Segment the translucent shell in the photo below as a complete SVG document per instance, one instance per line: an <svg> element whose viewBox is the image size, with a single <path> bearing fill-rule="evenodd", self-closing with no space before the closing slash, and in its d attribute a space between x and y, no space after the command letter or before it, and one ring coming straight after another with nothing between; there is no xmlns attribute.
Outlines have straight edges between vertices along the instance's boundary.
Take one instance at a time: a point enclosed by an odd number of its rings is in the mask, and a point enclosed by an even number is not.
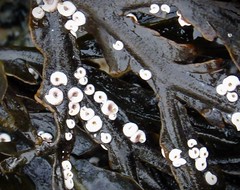
<svg viewBox="0 0 240 190"><path fill-rule="evenodd" d="M68 97L71 102L76 103L81 102L83 98L83 93L80 89L76 87L72 87L68 92Z"/></svg>
<svg viewBox="0 0 240 190"><path fill-rule="evenodd" d="M80 110L80 106L79 103L77 103L69 102L68 106L69 110L68 114L69 112L69 115L74 116L78 114Z"/></svg>
<svg viewBox="0 0 240 190"><path fill-rule="evenodd" d="M70 171L72 170L65 170L63 171L64 179L74 178L72 177L74 176L73 173Z"/></svg>
<svg viewBox="0 0 240 190"><path fill-rule="evenodd" d="M197 141L194 139L189 139L187 142L188 147L191 148L197 145Z"/></svg>
<svg viewBox="0 0 240 190"><path fill-rule="evenodd" d="M169 154L169 159L172 161L180 159L180 155L182 151L179 149L172 149Z"/></svg>
<svg viewBox="0 0 240 190"><path fill-rule="evenodd" d="M82 67L80 67L75 71L74 76L75 78L80 79L86 76L86 69Z"/></svg>
<svg viewBox="0 0 240 190"><path fill-rule="evenodd" d="M53 105L57 106L55 105L60 105L62 103L63 99L64 95L63 97L63 92L59 89L55 87L54 87L50 89L47 95L45 95L45 98L49 104Z"/></svg>
<svg viewBox="0 0 240 190"><path fill-rule="evenodd" d="M73 136L72 137L72 133L68 132L66 132L65 134L65 138L68 142L69 141L71 140Z"/></svg>
<svg viewBox="0 0 240 190"><path fill-rule="evenodd" d="M53 136L52 134L45 132L41 131L37 134L44 140L42 141L50 142L48 143L52 142Z"/></svg>
<svg viewBox="0 0 240 190"><path fill-rule="evenodd" d="M200 155L199 153L200 158L207 158L209 155L209 153L206 147L202 147L201 149L200 147Z"/></svg>
<svg viewBox="0 0 240 190"><path fill-rule="evenodd" d="M112 136L108 133L102 133L100 134L101 142L107 144L105 143L110 143L112 139Z"/></svg>
<svg viewBox="0 0 240 190"><path fill-rule="evenodd" d="M226 88L223 84L219 84L216 88L216 92L220 95L225 95L227 93L227 89Z"/></svg>
<svg viewBox="0 0 240 190"><path fill-rule="evenodd" d="M206 158L198 158L196 159L195 160L195 166L198 171L204 171L202 170L206 169L207 165Z"/></svg>
<svg viewBox="0 0 240 190"><path fill-rule="evenodd" d="M113 45L113 48L116 50L122 50L124 48L124 44L120 41L116 41Z"/></svg>
<svg viewBox="0 0 240 190"><path fill-rule="evenodd" d="M232 114L231 121L236 127L239 132L240 130L240 112L235 112L237 113Z"/></svg>
<svg viewBox="0 0 240 190"><path fill-rule="evenodd" d="M151 3L149 12L153 14L155 14L159 12L160 11L160 7L156 4L152 4Z"/></svg>
<svg viewBox="0 0 240 190"><path fill-rule="evenodd" d="M123 126L123 132L125 136L130 138L132 136L138 131L138 126L134 123L130 122L126 124Z"/></svg>
<svg viewBox="0 0 240 190"><path fill-rule="evenodd" d="M0 133L0 142L11 142L11 136L6 133Z"/></svg>
<svg viewBox="0 0 240 190"><path fill-rule="evenodd" d="M71 170L72 169L72 165L69 160L64 160L64 162L63 160L61 164L63 169L64 170Z"/></svg>
<svg viewBox="0 0 240 190"><path fill-rule="evenodd" d="M209 171L207 171L204 176L205 176L205 178L206 182L210 185L215 185L217 182L217 176L213 174Z"/></svg>
<svg viewBox="0 0 240 190"><path fill-rule="evenodd" d="M78 82L80 83L78 84L85 85L88 83L88 78L86 77L82 77L84 78L80 78Z"/></svg>
<svg viewBox="0 0 240 190"><path fill-rule="evenodd" d="M47 12L54 12L57 8L57 3L58 5L59 0L43 0L44 4L42 7L43 10Z"/></svg>
<svg viewBox="0 0 240 190"><path fill-rule="evenodd" d="M111 120L115 120L117 118L117 114L111 114L107 117Z"/></svg>
<svg viewBox="0 0 240 190"><path fill-rule="evenodd" d="M67 178L69 179L65 179L64 182L66 188L69 189L73 189L74 185L73 179L71 178Z"/></svg>
<svg viewBox="0 0 240 190"><path fill-rule="evenodd" d="M76 21L74 22L78 25L76 26L81 26L85 24L86 23L86 19L85 15L81 12L80 11L76 11L72 16L73 21Z"/></svg>
<svg viewBox="0 0 240 190"><path fill-rule="evenodd" d="M59 13L64 16L68 17L72 15L73 15L76 10L76 6L71 2L69 1L66 1L58 3L57 8Z"/></svg>
<svg viewBox="0 0 240 190"><path fill-rule="evenodd" d="M177 16L179 16L178 21L181 27L182 25L182 27L185 26L190 26L191 24L185 21L181 14L177 11Z"/></svg>
<svg viewBox="0 0 240 190"><path fill-rule="evenodd" d="M87 95L93 95L95 91L95 89L94 85L90 84L86 85L86 86L84 90L84 93Z"/></svg>
<svg viewBox="0 0 240 190"><path fill-rule="evenodd" d="M238 96L236 92L228 92L226 96L228 100L228 101L232 102L236 102L238 100Z"/></svg>
<svg viewBox="0 0 240 190"><path fill-rule="evenodd" d="M240 83L239 79L237 79L239 78L233 75L231 75L227 77L223 80L222 85L223 83L223 85L227 90L228 91L234 91L236 88Z"/></svg>
<svg viewBox="0 0 240 190"><path fill-rule="evenodd" d="M195 147L196 148L189 149L188 154L190 158L195 159L199 157L200 151L199 149Z"/></svg>
<svg viewBox="0 0 240 190"><path fill-rule="evenodd" d="M101 91L97 91L95 92L93 97L96 102L99 103L105 103L103 102L107 101L107 94L106 96L105 92Z"/></svg>
<svg viewBox="0 0 240 190"><path fill-rule="evenodd" d="M171 9L170 9L169 5L165 4L162 4L161 7L161 9L163 12L170 13Z"/></svg>
<svg viewBox="0 0 240 190"><path fill-rule="evenodd" d="M67 85L68 80L66 75L62 72L57 71L53 73L52 73L50 77L50 81L52 84L52 85L56 86L63 85Z"/></svg>
<svg viewBox="0 0 240 190"><path fill-rule="evenodd" d="M86 125L86 129L90 132L94 132L92 133L99 131L102 127L103 122L102 121L100 117L95 115L94 117L87 121Z"/></svg>
<svg viewBox="0 0 240 190"><path fill-rule="evenodd" d="M77 32L78 28L78 26L76 22L72 20L68 20L65 24L64 27L68 30L70 30L74 32Z"/></svg>
<svg viewBox="0 0 240 190"><path fill-rule="evenodd" d="M85 121L87 121L94 117L95 113L93 109L89 108L88 108L85 106L81 108L80 111L80 118Z"/></svg>
<svg viewBox="0 0 240 190"><path fill-rule="evenodd" d="M113 101L109 100L108 100L104 102L101 108L102 113L109 116L109 115L114 114L116 114L118 111L118 107Z"/></svg>
<svg viewBox="0 0 240 190"><path fill-rule="evenodd" d="M32 10L32 14L34 18L38 19L42 19L43 18L45 14L44 10L40 7L36 7Z"/></svg>
<svg viewBox="0 0 240 190"><path fill-rule="evenodd" d="M148 80L151 79L152 75L151 71L143 69L142 68L139 72L139 76L144 80Z"/></svg>
<svg viewBox="0 0 240 190"><path fill-rule="evenodd" d="M75 126L75 121L72 119L67 119L66 122L67 126L69 129L73 129Z"/></svg>
<svg viewBox="0 0 240 190"><path fill-rule="evenodd" d="M137 132L130 137L130 141L132 141L134 143L139 143L137 142L144 143L146 141L146 137L145 133L141 130L138 130Z"/></svg>
<svg viewBox="0 0 240 190"><path fill-rule="evenodd" d="M184 158L181 158L174 160L172 163L174 167L179 167L186 164L186 160Z"/></svg>

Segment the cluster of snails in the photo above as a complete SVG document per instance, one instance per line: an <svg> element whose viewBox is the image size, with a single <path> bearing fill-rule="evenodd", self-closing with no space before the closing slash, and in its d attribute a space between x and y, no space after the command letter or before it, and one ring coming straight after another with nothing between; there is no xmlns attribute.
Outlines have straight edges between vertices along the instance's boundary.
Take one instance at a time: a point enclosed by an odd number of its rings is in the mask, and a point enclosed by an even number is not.
<svg viewBox="0 0 240 190"><path fill-rule="evenodd" d="M197 145L197 141L194 139L189 139L187 142L188 148L189 146L188 154L190 158L195 160L195 168L199 171L204 171L207 167L207 160L206 160L209 154L207 148L205 147L201 147L200 149L196 147ZM182 150L175 148L169 152L168 157L171 160L174 167L179 167L186 164L187 163L185 159L181 157ZM211 185L215 185L217 182L217 176L213 174L209 171L206 171L204 174L205 179L208 184ZM161 149L162 153L163 156L166 157L163 149Z"/></svg>

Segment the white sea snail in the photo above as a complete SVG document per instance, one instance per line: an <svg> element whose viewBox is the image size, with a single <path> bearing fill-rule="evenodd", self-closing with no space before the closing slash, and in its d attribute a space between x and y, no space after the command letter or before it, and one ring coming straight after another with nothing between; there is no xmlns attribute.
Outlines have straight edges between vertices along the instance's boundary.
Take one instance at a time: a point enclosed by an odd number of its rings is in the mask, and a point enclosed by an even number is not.
<svg viewBox="0 0 240 190"><path fill-rule="evenodd" d="M83 93L80 89L76 87L72 87L68 92L68 97L71 102L76 103L81 102L83 98Z"/></svg>
<svg viewBox="0 0 240 190"><path fill-rule="evenodd" d="M63 99L63 92L59 89L55 87L54 87L50 89L47 95L45 95L45 98L49 104L53 105L57 106L55 105L60 105L62 103Z"/></svg>
<svg viewBox="0 0 240 190"><path fill-rule="evenodd" d="M32 11L32 14L34 18L38 19L42 19L44 17L45 13L42 8L38 6L39 7L35 7Z"/></svg>
<svg viewBox="0 0 240 190"><path fill-rule="evenodd" d="M62 72L58 71L57 71L53 73L52 73L50 77L50 81L52 84L52 85L56 86L63 85L67 85L68 80L66 75Z"/></svg>
<svg viewBox="0 0 240 190"><path fill-rule="evenodd" d="M11 138L9 134L5 133L0 133L0 142L11 142Z"/></svg>
<svg viewBox="0 0 240 190"><path fill-rule="evenodd" d="M61 3L58 3L57 8L59 13L64 16L68 17L72 15L73 15L76 10L76 6L71 2L69 1L65 1Z"/></svg>
<svg viewBox="0 0 240 190"><path fill-rule="evenodd" d="M43 0L44 4L42 7L43 10L47 12L54 12L57 8L57 7L59 0Z"/></svg>

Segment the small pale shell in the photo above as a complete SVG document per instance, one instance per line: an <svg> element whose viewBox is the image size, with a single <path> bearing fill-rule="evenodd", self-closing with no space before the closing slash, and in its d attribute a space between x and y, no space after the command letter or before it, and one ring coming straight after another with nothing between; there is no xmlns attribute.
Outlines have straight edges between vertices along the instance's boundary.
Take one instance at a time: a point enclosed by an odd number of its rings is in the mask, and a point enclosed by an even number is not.
<svg viewBox="0 0 240 190"><path fill-rule="evenodd" d="M143 69L142 68L139 72L139 76L144 80L148 80L151 79L152 75L151 71Z"/></svg>
<svg viewBox="0 0 240 190"><path fill-rule="evenodd" d="M29 73L34 77L35 80L36 78L36 81L39 77L38 71L37 73L33 68L28 68Z"/></svg>
<svg viewBox="0 0 240 190"><path fill-rule="evenodd" d="M178 21L181 27L182 25L182 27L185 26L190 26L191 24L186 21L178 11L177 12L178 17L179 15Z"/></svg>
<svg viewBox="0 0 240 190"><path fill-rule="evenodd" d="M239 132L240 130L240 112L235 112L237 113L232 114L231 121L236 127Z"/></svg>
<svg viewBox="0 0 240 190"><path fill-rule="evenodd" d="M46 132L42 131L39 131L37 134L39 137L44 133Z"/></svg>
<svg viewBox="0 0 240 190"><path fill-rule="evenodd" d="M89 108L88 108L85 106L81 108L80 111L80 118L85 121L87 121L94 117L95 113L93 109Z"/></svg>
<svg viewBox="0 0 240 190"><path fill-rule="evenodd" d="M172 161L180 159L180 155L182 151L179 149L172 149L169 154L169 159Z"/></svg>
<svg viewBox="0 0 240 190"><path fill-rule="evenodd" d="M197 141L194 139L189 139L187 142L188 147L191 148L197 145Z"/></svg>
<svg viewBox="0 0 240 190"><path fill-rule="evenodd" d="M44 17L45 13L42 8L38 6L39 7L35 7L32 11L32 14L34 18L38 19L42 19Z"/></svg>
<svg viewBox="0 0 240 190"><path fill-rule="evenodd" d="M132 136L138 131L138 127L135 123L129 122L130 123L126 123L123 127L123 132L125 136L130 138Z"/></svg>
<svg viewBox="0 0 240 190"><path fill-rule="evenodd" d="M46 94L45 97L45 98L49 104L53 105L57 106L55 105L60 105L62 103L63 99L63 92L59 89L55 87L54 87L50 89L47 96Z"/></svg>
<svg viewBox="0 0 240 190"><path fill-rule="evenodd" d="M88 83L88 78L86 77L82 77L84 78L80 78L78 82L80 83L78 84L85 85Z"/></svg>
<svg viewBox="0 0 240 190"><path fill-rule="evenodd" d="M72 18L75 22L77 25L77 26L81 26L85 24L86 22L86 18L84 14L80 11L76 11L72 16Z"/></svg>
<svg viewBox="0 0 240 190"><path fill-rule="evenodd" d="M66 132L65 134L65 138L68 142L69 141L71 140L73 136L72 137L72 133L68 132Z"/></svg>
<svg viewBox="0 0 240 190"><path fill-rule="evenodd" d="M9 134L5 133L0 133L0 142L11 142L11 136Z"/></svg>
<svg viewBox="0 0 240 190"><path fill-rule="evenodd" d="M50 142L48 143L52 142L53 137L52 134L45 132L40 135L40 137L44 140L42 141Z"/></svg>
<svg viewBox="0 0 240 190"><path fill-rule="evenodd" d="M93 97L96 102L99 103L103 103L107 101L107 95L102 91L97 91L95 92Z"/></svg>
<svg viewBox="0 0 240 190"><path fill-rule="evenodd" d="M115 120L117 118L117 114L111 114L107 117L111 120Z"/></svg>
<svg viewBox="0 0 240 190"><path fill-rule="evenodd" d="M213 174L209 171L208 170L205 174L205 178L206 182L210 185L215 185L217 182L217 176Z"/></svg>
<svg viewBox="0 0 240 190"><path fill-rule="evenodd" d="M85 87L84 92L86 95L93 95L95 91L95 89L94 85L90 84L89 84Z"/></svg>
<svg viewBox="0 0 240 190"><path fill-rule="evenodd" d="M162 4L161 7L161 9L163 12L170 13L171 9L170 9L169 5L165 4Z"/></svg>
<svg viewBox="0 0 240 190"><path fill-rule="evenodd" d="M69 179L64 179L64 183L66 188L69 189L73 189L74 185L73 179L71 178L67 178Z"/></svg>
<svg viewBox="0 0 240 190"><path fill-rule="evenodd" d="M150 6L150 10L148 11L152 14L155 14L159 12L160 10L160 9L159 5L155 4L151 4Z"/></svg>
<svg viewBox="0 0 240 190"><path fill-rule="evenodd" d="M130 17L135 23L138 23L138 19L137 18L133 13L130 13L126 15L126 17Z"/></svg>
<svg viewBox="0 0 240 190"><path fill-rule="evenodd" d="M196 159L195 160L195 166L198 171L204 171L202 170L206 169L207 165L206 158L198 158Z"/></svg>
<svg viewBox="0 0 240 190"><path fill-rule="evenodd" d="M72 170L65 170L63 171L64 179L70 179L68 178L72 179L74 175L73 174L71 171Z"/></svg>
<svg viewBox="0 0 240 190"><path fill-rule="evenodd" d="M86 126L86 128L88 131L93 133L99 131L102 127L103 122L102 121L100 117L95 115L94 117L87 121Z"/></svg>
<svg viewBox="0 0 240 190"><path fill-rule="evenodd" d="M75 71L74 76L75 78L80 79L86 76L86 69L82 67L80 67Z"/></svg>
<svg viewBox="0 0 240 190"><path fill-rule="evenodd" d="M64 160L64 162L63 160L61 164L63 169L64 170L71 170L72 169L72 165L69 160Z"/></svg>
<svg viewBox="0 0 240 190"><path fill-rule="evenodd" d="M80 106L79 103L77 103L69 102L68 106L69 110L68 114L69 112L69 115L74 116L78 114L80 110Z"/></svg>
<svg viewBox="0 0 240 190"><path fill-rule="evenodd" d="M60 0L50 0L52 1L47 0L43 0L44 4L42 7L43 10L47 12L55 12L53 11L57 10L57 5L59 1Z"/></svg>
<svg viewBox="0 0 240 190"><path fill-rule="evenodd" d="M172 163L174 167L179 167L186 164L186 160L184 158L181 158L174 160Z"/></svg>
<svg viewBox="0 0 240 190"><path fill-rule="evenodd" d="M109 143L110 143L112 139L112 136L108 133L101 133L100 135L102 143L106 143L104 144Z"/></svg>
<svg viewBox="0 0 240 190"><path fill-rule="evenodd" d="M164 158L166 158L166 156L163 148L161 148L161 153Z"/></svg>
<svg viewBox="0 0 240 190"><path fill-rule="evenodd" d="M228 101L232 102L236 102L238 99L238 94L235 92L228 92L226 96L228 100Z"/></svg>
<svg viewBox="0 0 240 190"><path fill-rule="evenodd" d="M68 80L66 75L62 72L57 71L53 73L52 73L50 77L50 81L52 84L52 85L56 86L63 85L67 85Z"/></svg>
<svg viewBox="0 0 240 190"><path fill-rule="evenodd" d="M239 77L233 76L235 75L231 75L227 77L223 80L223 81L222 83L224 87L225 87L227 91L234 91L239 84L240 86L240 82L238 78Z"/></svg>
<svg viewBox="0 0 240 190"><path fill-rule="evenodd" d="M225 95L227 93L227 89L226 88L223 84L219 84L216 88L216 92L220 95Z"/></svg>
<svg viewBox="0 0 240 190"><path fill-rule="evenodd" d="M72 87L68 92L68 97L70 101L74 103L78 103L82 101L83 97L83 93L80 89L76 87Z"/></svg>
<svg viewBox="0 0 240 190"><path fill-rule="evenodd" d="M73 129L75 126L75 121L72 119L67 119L66 122L67 126L69 129Z"/></svg>
<svg viewBox="0 0 240 190"><path fill-rule="evenodd" d="M200 152L198 148L194 147L195 148L189 149L188 154L190 158L195 159L199 157Z"/></svg>
<svg viewBox="0 0 240 190"><path fill-rule="evenodd" d="M121 50L125 47L124 46L123 42L119 41L117 41L113 44L113 48L116 50Z"/></svg>
<svg viewBox="0 0 240 190"><path fill-rule="evenodd" d="M78 28L78 26L76 22L72 20L68 20L65 24L64 27L68 30L70 30L74 32L77 32Z"/></svg>
<svg viewBox="0 0 240 190"><path fill-rule="evenodd" d="M109 115L114 114L116 114L118 111L118 107L113 101L109 100L108 100L104 102L103 103L103 104L101 108L102 113L109 116Z"/></svg>
<svg viewBox="0 0 240 190"><path fill-rule="evenodd" d="M137 142L144 143L146 141L146 137L145 133L141 130L138 130L137 132L130 137L130 141L132 141L134 143L139 143Z"/></svg>
<svg viewBox="0 0 240 190"><path fill-rule="evenodd" d="M209 153L206 147L202 147L201 149L200 147L200 156L199 154L200 158L207 158L209 154Z"/></svg>
<svg viewBox="0 0 240 190"><path fill-rule="evenodd" d="M58 3L57 8L59 13L64 16L68 17L72 15L73 15L76 10L76 6L71 2L69 1L66 1Z"/></svg>

